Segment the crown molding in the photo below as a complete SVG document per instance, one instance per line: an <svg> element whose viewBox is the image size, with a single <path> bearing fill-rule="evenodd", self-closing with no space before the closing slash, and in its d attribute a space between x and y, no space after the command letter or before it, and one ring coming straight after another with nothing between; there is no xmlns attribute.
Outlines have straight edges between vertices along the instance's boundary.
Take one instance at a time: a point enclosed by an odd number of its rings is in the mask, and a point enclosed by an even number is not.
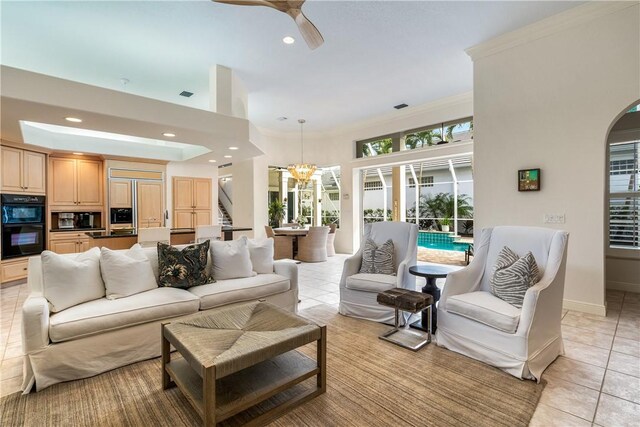
<svg viewBox="0 0 640 427"><path fill-rule="evenodd" d="M375 126L390 124L400 121L422 116L427 113L444 109L462 104L468 104L472 105L473 99L473 91L467 92L443 98L415 106L411 106L401 110L383 114L345 125L339 126L327 131L304 131L304 138L334 138L343 135L360 131L365 131ZM300 134L299 130L284 132L262 127L256 127L260 134L264 136L275 138L299 139ZM400 128L394 131L402 131L408 129ZM452 120L458 117L451 117ZM425 126L431 123L424 123Z"/></svg>
<svg viewBox="0 0 640 427"><path fill-rule="evenodd" d="M640 0L630 1L592 1L557 14L510 32L504 34L464 50L473 61L531 42L565 30L591 21L600 17L608 15L640 4Z"/></svg>

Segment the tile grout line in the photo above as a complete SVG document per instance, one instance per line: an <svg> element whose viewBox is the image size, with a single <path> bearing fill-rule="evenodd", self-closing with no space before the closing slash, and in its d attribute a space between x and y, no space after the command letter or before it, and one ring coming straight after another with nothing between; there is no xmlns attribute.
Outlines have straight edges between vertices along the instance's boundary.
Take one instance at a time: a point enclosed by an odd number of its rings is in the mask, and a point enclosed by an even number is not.
<svg viewBox="0 0 640 427"><path fill-rule="evenodd" d="M596 419L602 394L604 394L602 390L607 376L607 372L609 371L609 364L613 350L613 346L615 341L621 313L622 313L622 306L619 312L618 311L618 316L616 322L616 326L614 332L613 339L611 343L611 347L609 351L609 355L608 356L604 374L601 384L592 420L591 419L592 424L595 424L595 419ZM623 303L626 296L626 291L623 295Z"/></svg>

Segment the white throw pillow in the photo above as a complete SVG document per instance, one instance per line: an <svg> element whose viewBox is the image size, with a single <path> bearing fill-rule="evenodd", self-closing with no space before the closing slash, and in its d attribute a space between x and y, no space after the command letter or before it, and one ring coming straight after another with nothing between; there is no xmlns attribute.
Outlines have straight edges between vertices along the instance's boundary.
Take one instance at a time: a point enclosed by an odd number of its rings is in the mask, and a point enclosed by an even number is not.
<svg viewBox="0 0 640 427"><path fill-rule="evenodd" d="M136 244L125 252L111 250L105 247L101 248L100 266L106 290L106 298L112 300L132 295L154 289L158 287L154 273L150 262L140 244Z"/></svg>
<svg viewBox="0 0 640 427"><path fill-rule="evenodd" d="M213 266L213 276L215 280L219 280L249 277L256 275L253 271L246 235L240 238L232 241L211 241L211 255Z"/></svg>
<svg viewBox="0 0 640 427"><path fill-rule="evenodd" d="M248 239L248 245L251 261L254 271L259 274L266 274L273 273L274 267L274 238L267 238L265 239Z"/></svg>
<svg viewBox="0 0 640 427"><path fill-rule="evenodd" d="M58 312L70 307L89 301L102 298L105 294L105 289L100 272L100 248L94 248L74 256L62 255L49 251L44 251L41 255L43 275L43 293L49 304L51 312Z"/></svg>

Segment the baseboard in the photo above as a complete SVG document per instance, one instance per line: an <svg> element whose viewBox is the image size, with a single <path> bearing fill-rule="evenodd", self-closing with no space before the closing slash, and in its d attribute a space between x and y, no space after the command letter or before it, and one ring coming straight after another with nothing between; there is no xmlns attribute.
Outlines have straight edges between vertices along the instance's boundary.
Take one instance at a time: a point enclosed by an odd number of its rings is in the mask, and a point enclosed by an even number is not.
<svg viewBox="0 0 640 427"><path fill-rule="evenodd" d="M606 286L607 289L617 290L629 292L640 293L640 283L619 282L615 281L607 281Z"/></svg>
<svg viewBox="0 0 640 427"><path fill-rule="evenodd" d="M563 302L563 308L567 310L571 310L576 311L602 316L606 315L606 305L601 305L582 302L572 300L564 299Z"/></svg>

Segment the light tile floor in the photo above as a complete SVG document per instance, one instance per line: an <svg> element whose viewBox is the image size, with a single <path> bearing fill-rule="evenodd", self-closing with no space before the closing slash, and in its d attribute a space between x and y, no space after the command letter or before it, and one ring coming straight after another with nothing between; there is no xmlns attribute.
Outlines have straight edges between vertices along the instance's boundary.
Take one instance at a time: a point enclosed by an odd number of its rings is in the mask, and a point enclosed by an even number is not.
<svg viewBox="0 0 640 427"><path fill-rule="evenodd" d="M609 310L607 317L603 317L570 311L563 312L562 328L566 354L557 359L547 370L543 377L548 382L530 425L546 427L557 426L594 426L615 427L640 425L640 294L611 291L606 291ZM26 283L0 289L0 396L19 391L22 371L22 360L20 343L21 307L27 295ZM346 255L337 255L326 262L313 264L303 263L299 265L300 299L299 310L320 304L324 304L337 310L339 299L339 284L343 265ZM420 357L420 351L415 356Z"/></svg>

